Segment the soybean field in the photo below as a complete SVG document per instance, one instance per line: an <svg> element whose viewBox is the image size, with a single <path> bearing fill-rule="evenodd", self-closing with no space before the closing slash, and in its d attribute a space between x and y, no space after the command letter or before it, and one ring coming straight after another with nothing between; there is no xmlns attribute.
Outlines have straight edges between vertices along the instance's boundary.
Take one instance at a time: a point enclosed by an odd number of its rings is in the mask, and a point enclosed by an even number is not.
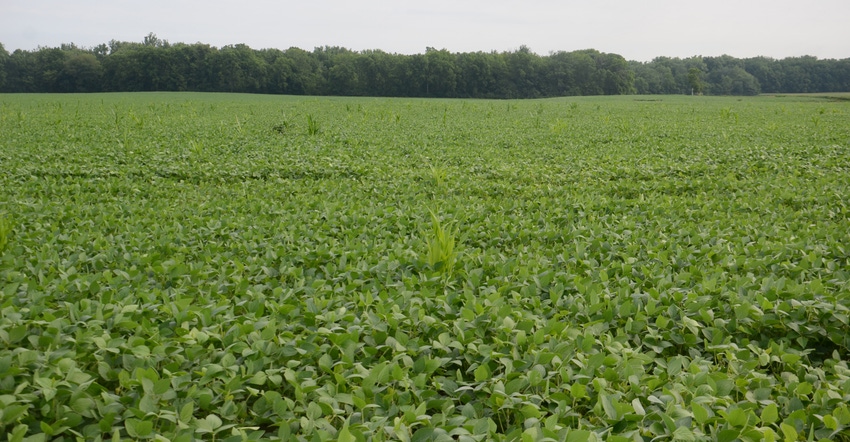
<svg viewBox="0 0 850 442"><path fill-rule="evenodd" d="M514 100L372 99L185 93L0 95L0 439L15 441L252 441L757 441L850 440L850 103L845 97L765 96L746 98L683 96L633 96Z"/></svg>

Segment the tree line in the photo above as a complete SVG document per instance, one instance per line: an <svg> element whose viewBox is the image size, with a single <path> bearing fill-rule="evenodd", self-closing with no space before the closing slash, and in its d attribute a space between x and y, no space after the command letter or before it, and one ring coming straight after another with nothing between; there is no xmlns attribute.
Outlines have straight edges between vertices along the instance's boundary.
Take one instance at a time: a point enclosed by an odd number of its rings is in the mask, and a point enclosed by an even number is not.
<svg viewBox="0 0 850 442"><path fill-rule="evenodd" d="M81 92L172 91L229 92L305 95L489 98L532 98L583 95L652 94L754 95L760 93L793 93L850 91L850 59L819 59L811 56L776 59L761 57L741 59L728 56L679 58L659 57L649 62L628 61L618 54L604 53L592 49L537 55L524 45L515 51L453 53L428 47L424 54L393 54L377 50L355 51L340 47L322 47L309 51L297 48L256 50L242 44L218 48L205 44L172 44L149 33L142 42L111 41L88 49L67 43L57 47L40 47L33 51L16 50L10 54L0 43L0 92Z"/></svg>

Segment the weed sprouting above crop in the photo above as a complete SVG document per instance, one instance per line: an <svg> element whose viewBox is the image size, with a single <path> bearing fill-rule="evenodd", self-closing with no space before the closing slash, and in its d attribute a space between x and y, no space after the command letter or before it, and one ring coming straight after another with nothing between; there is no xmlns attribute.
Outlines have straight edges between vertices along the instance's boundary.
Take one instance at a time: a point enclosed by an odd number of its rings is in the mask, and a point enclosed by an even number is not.
<svg viewBox="0 0 850 442"><path fill-rule="evenodd" d="M273 131L279 134L286 134L289 129L289 122L285 120L280 123L274 125L272 128Z"/></svg>
<svg viewBox="0 0 850 442"><path fill-rule="evenodd" d="M448 175L448 171L446 167L437 165L431 165L429 167L431 183L434 187L441 188L446 184L446 180Z"/></svg>
<svg viewBox="0 0 850 442"><path fill-rule="evenodd" d="M429 210L431 221L431 226L430 230L424 233L427 250L426 256L428 265L438 273L448 278L452 276L457 257L457 252L455 248L457 233L456 227L449 223L444 224L434 212Z"/></svg>
<svg viewBox="0 0 850 442"><path fill-rule="evenodd" d="M733 122L737 124L739 119L739 114L730 107L723 107L720 111L720 115L722 120Z"/></svg>
<svg viewBox="0 0 850 442"><path fill-rule="evenodd" d="M8 245L12 232L12 225L10 221L2 214L0 214L0 253L1 255Z"/></svg>
<svg viewBox="0 0 850 442"><path fill-rule="evenodd" d="M311 136L317 135L320 131L320 124L311 114L307 114L307 134Z"/></svg>

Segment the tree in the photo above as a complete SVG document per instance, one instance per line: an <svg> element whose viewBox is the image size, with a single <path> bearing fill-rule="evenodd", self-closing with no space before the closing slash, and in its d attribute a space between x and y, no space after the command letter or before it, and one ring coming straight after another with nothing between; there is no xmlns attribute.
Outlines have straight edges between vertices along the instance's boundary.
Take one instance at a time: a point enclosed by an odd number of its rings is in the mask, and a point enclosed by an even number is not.
<svg viewBox="0 0 850 442"><path fill-rule="evenodd" d="M96 46L89 51L94 56L99 60L104 59L109 53L109 47L103 43Z"/></svg>
<svg viewBox="0 0 850 442"><path fill-rule="evenodd" d="M291 60L284 55L283 51L276 49L265 49L260 52L260 56L264 59L267 67L267 72L266 81L262 87L264 93L279 94L287 93L288 83L293 74L293 70Z"/></svg>
<svg viewBox="0 0 850 442"><path fill-rule="evenodd" d="M635 86L637 94L658 94L671 93L666 86L670 84L675 85L671 70L668 67L653 63L630 62L630 66L635 75Z"/></svg>
<svg viewBox="0 0 850 442"><path fill-rule="evenodd" d="M708 92L705 76L709 70L703 57L697 56L683 59L667 57L657 57L648 63L638 63L634 62L630 64L634 71L635 83L638 93L665 94L688 94L702 92Z"/></svg>
<svg viewBox="0 0 850 442"><path fill-rule="evenodd" d="M169 45L167 40L160 39L152 32L143 38L143 46L156 47L168 47Z"/></svg>
<svg viewBox="0 0 850 442"><path fill-rule="evenodd" d="M59 75L58 81L59 85L58 89L63 92L96 92L101 90L102 67L100 62L93 54L78 52L68 56Z"/></svg>
<svg viewBox="0 0 850 442"><path fill-rule="evenodd" d="M688 82L691 88L692 94L702 94L703 86L701 76L702 78L702 71L695 67L691 67L688 71Z"/></svg>
<svg viewBox="0 0 850 442"><path fill-rule="evenodd" d="M756 57L743 60L745 70L757 79L763 92L771 93L780 92L782 89L782 81L779 63L775 59L764 57Z"/></svg>
<svg viewBox="0 0 850 442"><path fill-rule="evenodd" d="M264 81L266 66L263 60L254 51L244 44L240 44L233 46L226 46L219 50L214 62L214 68L217 72L218 76L217 90L229 92L249 92L253 93L260 92L260 86Z"/></svg>
<svg viewBox="0 0 850 442"><path fill-rule="evenodd" d="M593 50L583 50L581 51L574 51L569 53L569 62L571 77L575 80L574 90L576 95L598 95L602 94L602 88L600 87L596 73L596 63L592 56L597 52Z"/></svg>
<svg viewBox="0 0 850 442"><path fill-rule="evenodd" d="M35 53L18 49L11 53L6 62L5 70L6 72L6 82L5 91L18 93L23 92L36 92L36 82L34 77L37 71Z"/></svg>
<svg viewBox="0 0 850 442"><path fill-rule="evenodd" d="M604 94L608 95L631 94L635 92L634 83L634 72L629 69L628 62L621 56L617 54L599 53L596 56L597 74L601 76L601 87Z"/></svg>
<svg viewBox="0 0 850 442"><path fill-rule="evenodd" d="M456 90L459 97L494 97L497 86L493 68L493 60L497 55L476 52L474 53L468 53L458 54L456 60L456 65L458 73L456 80L457 83Z"/></svg>
<svg viewBox="0 0 850 442"><path fill-rule="evenodd" d="M496 98L526 98L572 95L626 94L684 94L697 93L743 95L765 92L825 92L850 90L850 60L821 60L808 56L776 60L764 57L738 59L730 56L677 58L658 57L647 63L625 61L621 56L591 49L569 52L554 52L542 58L525 46L510 52L451 53L445 49L427 48L424 54L389 54L379 50L355 51L340 47L320 47L308 52L298 48L254 50L243 44L225 46L219 49L205 44L171 44L150 32L141 42L112 41L87 49L68 42L55 48L41 47L33 51L16 50L10 55L0 43L0 90L13 92L160 91L224 91L286 94Z"/></svg>
<svg viewBox="0 0 850 442"><path fill-rule="evenodd" d="M540 57L534 54L527 46L522 45L516 52L508 52L503 54L507 65L512 85L512 97L519 98L535 98L541 96L540 88L541 84L542 65Z"/></svg>
<svg viewBox="0 0 850 442"><path fill-rule="evenodd" d="M291 47L285 51L284 55L288 60L291 65L292 73L287 85L287 89L286 93L298 95L318 95L324 93L325 89L325 82L322 70L322 63L308 52L296 47Z"/></svg>
<svg viewBox="0 0 850 442"><path fill-rule="evenodd" d="M714 95L757 95L760 91L760 87L756 79L742 68L737 66L728 66L711 71L709 75L709 83L710 92Z"/></svg>
<svg viewBox="0 0 850 442"><path fill-rule="evenodd" d="M5 89L6 71L6 65L9 58L9 54L6 50L2 43L0 43L0 91L3 91Z"/></svg>
<svg viewBox="0 0 850 442"><path fill-rule="evenodd" d="M396 74L395 70L395 66L398 56L389 54L380 50L368 50L361 53L357 60L358 70L361 84L364 95L379 96L397 96L404 87L403 83Z"/></svg>
<svg viewBox="0 0 850 442"><path fill-rule="evenodd" d="M67 54L59 48L39 48L35 55L37 70L34 76L36 81L36 91L41 92L60 92L58 81L57 81L63 69L66 60Z"/></svg>
<svg viewBox="0 0 850 442"><path fill-rule="evenodd" d="M111 54L102 62L103 70L103 77L104 89L108 91L148 91L152 90L153 76L151 72L151 66L146 64L140 46L127 46Z"/></svg>
<svg viewBox="0 0 850 442"><path fill-rule="evenodd" d="M424 58L425 64L425 74L426 96L437 97L456 97L456 68L452 54L445 49L438 50L428 47Z"/></svg>
<svg viewBox="0 0 850 442"><path fill-rule="evenodd" d="M547 66L545 76L545 95L550 96L564 96L575 95L575 81L572 77L569 56L567 52L560 51L549 55L547 62Z"/></svg>
<svg viewBox="0 0 850 442"><path fill-rule="evenodd" d="M830 91L850 91L850 58L846 59L840 60L834 60L831 66L832 76L834 80L830 87Z"/></svg>
<svg viewBox="0 0 850 442"><path fill-rule="evenodd" d="M428 85L427 70L425 56L421 54L415 54L413 55L399 55L400 58L393 67L393 76L401 82L402 86L399 90L399 96L412 97L410 96L420 97L427 96Z"/></svg>
<svg viewBox="0 0 850 442"><path fill-rule="evenodd" d="M345 54L334 58L333 66L328 70L328 84L329 92L333 95L362 95L362 88L360 84L357 66L358 57L351 54Z"/></svg>

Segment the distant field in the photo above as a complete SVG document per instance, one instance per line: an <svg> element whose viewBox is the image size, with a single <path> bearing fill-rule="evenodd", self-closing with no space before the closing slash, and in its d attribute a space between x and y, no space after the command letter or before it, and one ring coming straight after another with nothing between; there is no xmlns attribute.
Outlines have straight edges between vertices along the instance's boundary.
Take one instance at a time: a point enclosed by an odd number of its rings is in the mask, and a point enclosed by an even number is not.
<svg viewBox="0 0 850 442"><path fill-rule="evenodd" d="M72 95L0 95L0 434L11 440L154 440L451 441L850 440L850 102L783 96L736 98L669 96L595 97L518 101L330 98L209 94L149 93Z"/></svg>
<svg viewBox="0 0 850 442"><path fill-rule="evenodd" d="M795 94L772 94L766 95L781 98L809 98L823 100L823 99L830 100L850 100L850 92L831 92L827 93L817 93Z"/></svg>

